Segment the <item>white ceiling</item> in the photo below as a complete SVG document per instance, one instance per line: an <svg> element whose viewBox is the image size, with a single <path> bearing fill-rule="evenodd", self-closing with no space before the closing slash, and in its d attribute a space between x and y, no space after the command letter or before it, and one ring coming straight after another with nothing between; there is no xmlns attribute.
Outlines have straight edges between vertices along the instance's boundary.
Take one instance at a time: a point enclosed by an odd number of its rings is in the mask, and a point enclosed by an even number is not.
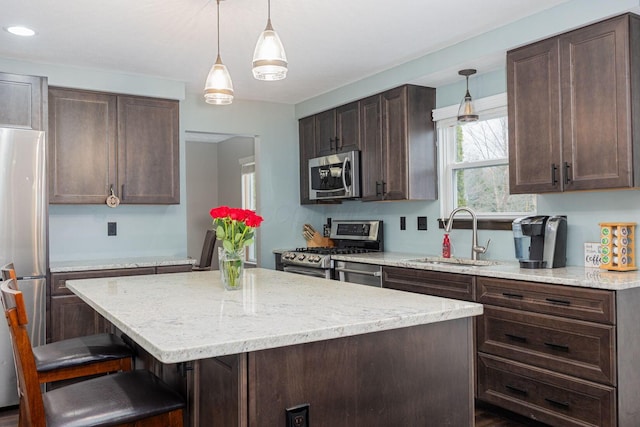
<svg viewBox="0 0 640 427"><path fill-rule="evenodd" d="M221 56L232 77L236 98L289 103L297 103L543 10L567 0L272 0L271 5L272 22L285 47L289 63L289 72L285 81L263 82L252 79L251 62L257 37L267 24L267 0L225 0L220 3L221 25ZM0 27L26 25L36 30L37 36L30 38L20 38L0 30L0 57L153 76L186 82L188 91L200 92L216 54L216 0L67 0L60 2L48 0L3 0Z"/></svg>

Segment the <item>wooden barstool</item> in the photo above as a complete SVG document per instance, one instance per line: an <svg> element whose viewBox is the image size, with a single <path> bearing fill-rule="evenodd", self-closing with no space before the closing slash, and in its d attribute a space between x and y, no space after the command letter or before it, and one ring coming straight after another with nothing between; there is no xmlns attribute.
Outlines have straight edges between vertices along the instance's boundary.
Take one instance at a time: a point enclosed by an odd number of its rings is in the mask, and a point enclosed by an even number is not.
<svg viewBox="0 0 640 427"><path fill-rule="evenodd" d="M0 283L2 302L10 331L17 375L20 404L19 427L50 427L91 426L132 427L136 426L153 427L183 427L184 400L164 383L148 371L138 371L122 372L89 379L44 393L41 392L35 358L26 326L28 322L22 292L16 289L16 283L13 278Z"/></svg>
<svg viewBox="0 0 640 427"><path fill-rule="evenodd" d="M73 338L39 346L33 348L33 352L39 383L46 383L118 371L130 371L132 367L133 351L123 340L113 334L104 333L83 337ZM14 265L11 263L1 267L2 277L5 281L13 279L17 289L17 280Z"/></svg>

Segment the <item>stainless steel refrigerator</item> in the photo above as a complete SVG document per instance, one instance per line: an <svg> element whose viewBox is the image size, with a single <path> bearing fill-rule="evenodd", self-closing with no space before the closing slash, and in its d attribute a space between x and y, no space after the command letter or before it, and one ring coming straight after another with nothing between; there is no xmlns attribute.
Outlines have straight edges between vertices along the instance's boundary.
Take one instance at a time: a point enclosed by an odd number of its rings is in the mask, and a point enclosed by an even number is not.
<svg viewBox="0 0 640 427"><path fill-rule="evenodd" d="M0 128L0 267L12 261L15 266L19 288L23 292L28 313L30 337L34 346L43 344L45 340L45 317L46 305L45 301L47 262L47 195L45 134L41 131L7 128ZM18 404L17 383L7 324L3 317L0 323L0 408Z"/></svg>

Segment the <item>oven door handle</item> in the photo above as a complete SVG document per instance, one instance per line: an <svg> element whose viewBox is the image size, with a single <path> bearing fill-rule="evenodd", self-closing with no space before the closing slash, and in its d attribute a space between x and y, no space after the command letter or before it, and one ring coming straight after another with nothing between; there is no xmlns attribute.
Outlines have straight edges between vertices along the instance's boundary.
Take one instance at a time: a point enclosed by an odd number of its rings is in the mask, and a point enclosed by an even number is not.
<svg viewBox="0 0 640 427"><path fill-rule="evenodd" d="M293 266L283 266L283 271L304 275L317 277L326 278L326 273L325 269L304 268L300 268Z"/></svg>
<svg viewBox="0 0 640 427"><path fill-rule="evenodd" d="M381 272L379 271L373 271L375 272L352 269L342 268L335 267L335 271L339 272L348 273L352 273L370 276L377 277L381 277Z"/></svg>

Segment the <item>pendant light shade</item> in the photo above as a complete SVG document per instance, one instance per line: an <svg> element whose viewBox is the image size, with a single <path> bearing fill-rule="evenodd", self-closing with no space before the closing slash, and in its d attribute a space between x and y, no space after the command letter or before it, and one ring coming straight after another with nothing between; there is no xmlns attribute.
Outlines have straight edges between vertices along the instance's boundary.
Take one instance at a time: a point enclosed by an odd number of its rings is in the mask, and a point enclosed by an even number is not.
<svg viewBox="0 0 640 427"><path fill-rule="evenodd" d="M468 84L469 76L476 73L476 69L466 69L459 71L459 75L466 76L466 93L460 105L458 112L458 122L471 122L476 121L480 118L476 113L473 105L472 98L469 91Z"/></svg>
<svg viewBox="0 0 640 427"><path fill-rule="evenodd" d="M230 75L226 67L222 62L220 55L220 20L219 5L221 0L217 0L217 23L218 45L218 51L216 60L214 64L211 68L207 77L205 85L204 94L205 102L216 105L224 105L231 104L234 96L233 86Z"/></svg>
<svg viewBox="0 0 640 427"><path fill-rule="evenodd" d="M270 0L268 0L268 19L266 27L259 37L255 49L253 59L253 74L256 79L271 81L286 79L287 69L288 65L284 48L279 37L272 27L270 16Z"/></svg>

